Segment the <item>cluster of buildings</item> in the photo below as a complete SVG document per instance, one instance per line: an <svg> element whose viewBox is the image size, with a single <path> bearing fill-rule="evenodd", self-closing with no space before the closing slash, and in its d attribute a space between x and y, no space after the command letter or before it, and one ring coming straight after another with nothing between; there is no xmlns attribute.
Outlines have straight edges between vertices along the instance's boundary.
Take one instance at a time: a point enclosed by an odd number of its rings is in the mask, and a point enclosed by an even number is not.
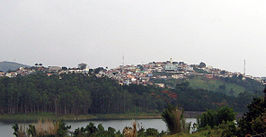
<svg viewBox="0 0 266 137"><path fill-rule="evenodd" d="M78 73L89 74L89 69L86 64L83 63L79 64L77 68L69 68L57 66L51 66L45 67L40 63L41 64L36 63L35 66L24 68L25 67L20 67L20 68L14 71L4 72L0 72L0 77L8 77L10 78L18 76L25 76L34 73L38 72L42 72L46 74L48 75L46 76L56 75L65 74L74 73Z"/></svg>
<svg viewBox="0 0 266 137"><path fill-rule="evenodd" d="M165 87L164 80L175 79L186 79L190 77L197 76L201 76L210 79L222 77L223 78L237 76L237 77L241 75L243 80L247 78L253 79L260 82L266 84L266 78L262 78L254 77L247 75L243 75L240 73L234 73L223 70L216 68L211 67L202 62L196 65L190 65L183 62L173 62L171 59L170 61L160 62L151 62L147 64L135 65L122 65L116 68L107 70L108 69L99 69L99 71L94 71L97 77L108 77L112 79L116 80L122 85L138 84L147 85L155 85L161 87ZM89 72L94 70L88 68L87 64L83 63L79 64L77 68L69 68L57 66L51 66L45 67L41 64L36 63L34 67L24 68L22 67L15 71L9 72L0 72L0 77L15 77L19 75L23 76L31 74L39 71L43 72L49 76L54 75L66 74L73 73L81 73L89 75Z"/></svg>
<svg viewBox="0 0 266 137"><path fill-rule="evenodd" d="M240 73L234 73L223 70L216 68L211 67L202 62L198 65L190 65L183 62L173 62L171 59L170 61L162 62L151 62L147 64L137 65L130 65L120 66L117 68L112 69L101 72L101 76L106 76L112 79L114 79L118 81L121 85L137 84L150 85L155 85L161 87L165 87L165 85L162 81L169 79L186 79L190 77L197 76L202 76L211 79L219 77L224 77L222 78L237 76L243 76L243 80L247 78L247 77L256 80L260 82L264 82L261 78L257 78L250 76L243 75Z"/></svg>

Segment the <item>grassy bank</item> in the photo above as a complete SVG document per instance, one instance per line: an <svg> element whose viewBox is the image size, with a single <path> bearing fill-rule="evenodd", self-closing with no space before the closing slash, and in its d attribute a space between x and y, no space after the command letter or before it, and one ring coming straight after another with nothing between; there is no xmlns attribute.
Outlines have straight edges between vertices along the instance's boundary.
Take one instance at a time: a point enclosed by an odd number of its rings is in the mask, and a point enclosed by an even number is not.
<svg viewBox="0 0 266 137"><path fill-rule="evenodd" d="M100 114L82 115L58 115L58 116L52 113L32 113L28 114L1 114L0 117L0 121L3 122L32 122L40 120L57 120L72 121L76 121L95 120L106 120L125 119L157 119L161 118L160 114L154 113L136 113L118 114Z"/></svg>

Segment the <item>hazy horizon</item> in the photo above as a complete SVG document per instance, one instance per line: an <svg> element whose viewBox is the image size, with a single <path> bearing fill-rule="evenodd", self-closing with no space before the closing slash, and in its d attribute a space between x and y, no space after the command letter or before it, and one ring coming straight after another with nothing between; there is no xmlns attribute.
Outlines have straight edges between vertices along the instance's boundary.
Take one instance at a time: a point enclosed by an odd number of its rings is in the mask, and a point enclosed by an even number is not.
<svg viewBox="0 0 266 137"><path fill-rule="evenodd" d="M29 65L33 65L40 62L46 66L55 65L73 67L82 62L86 63L91 67L106 66L110 68L116 67L122 64L122 57L125 56L125 64L141 64L156 61L166 61L172 58L176 61L183 61L189 64L198 64L203 61L208 65L218 68L234 72L239 72L243 73L243 67L244 58L246 61L246 74L256 76L266 76L266 62L262 59L266 59L266 1L262 0L205 0L201 1L193 0L122 0L81 0L77 1L69 0L14 0L10 1L0 0L0 49L0 61L12 61Z"/></svg>

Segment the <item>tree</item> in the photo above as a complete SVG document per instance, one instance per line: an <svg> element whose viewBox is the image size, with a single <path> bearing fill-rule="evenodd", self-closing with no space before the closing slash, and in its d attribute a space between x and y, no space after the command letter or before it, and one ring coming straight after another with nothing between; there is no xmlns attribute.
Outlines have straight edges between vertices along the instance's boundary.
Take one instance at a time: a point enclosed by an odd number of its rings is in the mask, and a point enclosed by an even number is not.
<svg viewBox="0 0 266 137"><path fill-rule="evenodd" d="M266 88L265 86L264 93L264 98L254 98L252 102L248 106L248 112L246 112L243 116L237 123L237 124L232 125L231 123L230 128L226 128L223 133L225 137L226 136L246 136L248 135L253 136L251 135L257 136L261 136L265 135L266 127L265 118L266 120L266 104L265 100L266 94Z"/></svg>
<svg viewBox="0 0 266 137"><path fill-rule="evenodd" d="M67 70L67 67L62 67L62 70Z"/></svg>
<svg viewBox="0 0 266 137"><path fill-rule="evenodd" d="M176 85L176 89L179 90L185 90L189 88L189 82L185 81L187 82L177 83Z"/></svg>
<svg viewBox="0 0 266 137"><path fill-rule="evenodd" d="M25 113L48 112L58 114L78 114L101 113L147 112L157 112L163 111L167 103L178 105L188 111L204 111L207 109L213 109L225 104L233 108L237 111L244 111L246 106L252 98L252 95L244 93L240 93L238 97L228 96L218 92L213 92L202 89L192 89L187 82L176 84L176 89L164 89L152 86L135 85L123 86L119 85L116 81L106 77L98 78L93 74L89 75L81 74L56 74L49 77L44 73L41 72L25 76L19 76L14 78L0 77L0 113L3 114ZM100 67L98 71L102 70Z"/></svg>
<svg viewBox="0 0 266 137"><path fill-rule="evenodd" d="M224 106L224 107L219 108L217 114L217 120L218 124L221 124L222 122L226 122L224 123L228 122L233 121L237 118L235 116L236 114L233 110L232 108Z"/></svg>
<svg viewBox="0 0 266 137"><path fill-rule="evenodd" d="M185 122L183 116L183 110L177 107L171 106L173 105L168 105L168 106L162 113L162 118L165 123L166 123L167 127L170 132L170 134L175 134L180 132L185 131L186 127L185 126Z"/></svg>
<svg viewBox="0 0 266 137"><path fill-rule="evenodd" d="M203 113L198 119L199 128L203 128L204 127L209 126L213 128L215 126L217 126L223 123L231 122L235 120L235 114L232 108L227 107L223 106L225 107L222 107L217 110L208 110L208 111Z"/></svg>
<svg viewBox="0 0 266 137"><path fill-rule="evenodd" d="M238 125L239 129L237 133L237 135L241 136L245 136L246 134L250 134L254 135L258 134L263 133L266 131L266 126L265 122L266 116L266 104L264 99L262 98L254 98L251 104L249 105L248 106L248 112L244 114L244 116L238 121Z"/></svg>
<svg viewBox="0 0 266 137"><path fill-rule="evenodd" d="M94 73L97 74L101 71L105 71L106 70L102 67L97 67L99 68L94 69Z"/></svg>
<svg viewBox="0 0 266 137"><path fill-rule="evenodd" d="M199 65L200 68L205 68L206 66L207 65L203 62L202 61Z"/></svg>
<svg viewBox="0 0 266 137"><path fill-rule="evenodd" d="M87 65L88 64L83 63L79 63L81 64L78 64L78 68L82 70L86 69Z"/></svg>

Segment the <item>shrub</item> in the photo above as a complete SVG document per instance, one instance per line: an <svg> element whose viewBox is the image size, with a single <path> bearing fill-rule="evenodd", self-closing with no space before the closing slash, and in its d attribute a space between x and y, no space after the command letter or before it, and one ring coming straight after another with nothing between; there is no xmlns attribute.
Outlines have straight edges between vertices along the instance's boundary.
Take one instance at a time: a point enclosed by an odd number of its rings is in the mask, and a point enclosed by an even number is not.
<svg viewBox="0 0 266 137"><path fill-rule="evenodd" d="M158 130L153 128L148 128L146 131L146 136L152 136L157 137L159 134Z"/></svg>
<svg viewBox="0 0 266 137"><path fill-rule="evenodd" d="M223 122L228 123L226 122L231 122L235 120L235 114L232 109L233 108L226 107L222 107L217 110L208 110L208 111L203 113L197 120L198 122L199 128L203 128L207 126L210 126L212 128L215 126L217 126L223 123Z"/></svg>

